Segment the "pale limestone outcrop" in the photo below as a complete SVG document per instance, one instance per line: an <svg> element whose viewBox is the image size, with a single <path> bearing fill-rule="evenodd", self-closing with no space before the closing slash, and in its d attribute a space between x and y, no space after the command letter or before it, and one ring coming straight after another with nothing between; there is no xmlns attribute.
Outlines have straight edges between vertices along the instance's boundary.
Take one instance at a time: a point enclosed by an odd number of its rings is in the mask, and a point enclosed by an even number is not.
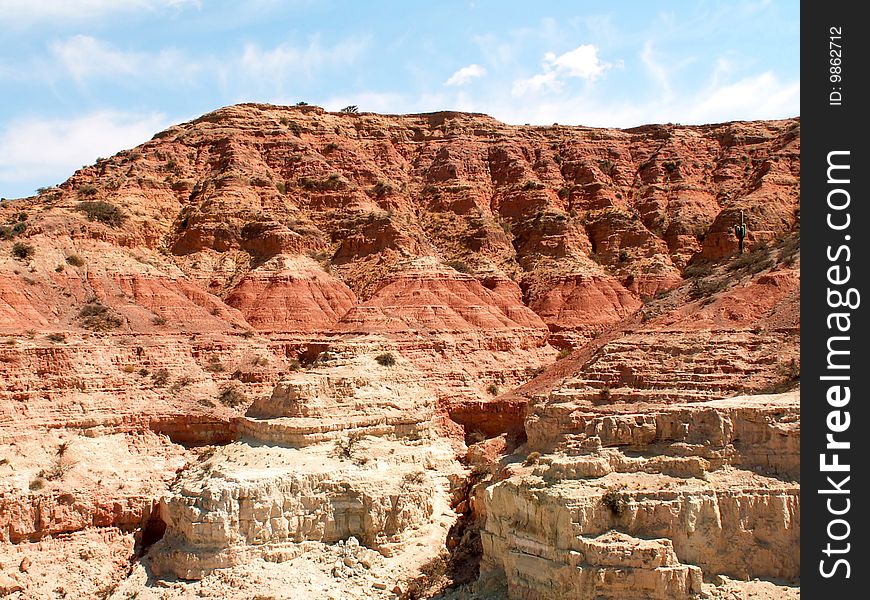
<svg viewBox="0 0 870 600"><path fill-rule="evenodd" d="M176 481L159 506L159 516L166 525L166 535L152 548L152 562L155 573L196 580L219 568L225 568L291 548L304 541L335 542L352 537L387 556L400 551L411 534L431 524L449 502L452 485L446 475L462 472L449 442L434 435L435 396L420 384L421 374L401 356L385 352L383 344L371 339L354 343L337 342L321 353L313 367L277 384L271 395L254 401L246 415L235 420L239 441L220 447ZM375 357L388 354L393 360L380 364Z"/></svg>
<svg viewBox="0 0 870 600"><path fill-rule="evenodd" d="M504 578L507 582L511 598L527 600L558 598L576 599L597 598L616 600L631 598L646 598L666 600L688 598L700 592L702 588L701 570L695 566L680 564L668 539L643 540L611 530L596 537L577 537L571 548L559 549L542 545L534 540L517 535L513 537L511 549L501 562L496 565L484 564L485 573L482 588L487 585L487 578ZM488 531L482 537L485 556L496 555L501 551L500 540Z"/></svg>
<svg viewBox="0 0 870 600"><path fill-rule="evenodd" d="M161 502L158 513L166 526L166 534L151 551L155 573L196 580L214 569L236 565L307 540L331 543L354 536L366 546L388 555L400 550L410 531L420 529L433 522L435 512L448 504L449 483L440 473L452 470L452 449L444 442L423 442L415 444L363 438L349 446L325 444L294 448L239 442L222 447L200 465L186 472Z"/></svg>
<svg viewBox="0 0 870 600"><path fill-rule="evenodd" d="M334 340L317 357L313 366L276 384L270 395L257 398L248 409L245 416L235 419L235 426L239 436L254 438L265 443L300 446L337 439L343 435L359 436L364 435L389 436L410 439L431 438L434 434L437 398L425 381L425 375L380 337L366 337L351 342Z"/></svg>
<svg viewBox="0 0 870 600"><path fill-rule="evenodd" d="M744 468L779 474L793 480L800 480L800 393L743 397L705 402L669 404L637 404L615 403L590 408L569 389L561 389L534 405L526 422L529 450L543 452L564 450L571 453L590 447L618 447L625 451L639 451L674 456L695 456L705 459L714 468L727 464Z"/></svg>
<svg viewBox="0 0 870 600"><path fill-rule="evenodd" d="M483 488L474 498L484 521L481 582L504 580L509 598L686 598L700 591L701 576L761 577L795 581L799 576L800 503L799 472L799 391L786 394L735 398L709 402L676 405L603 407L597 414L576 406L574 412L565 410L564 400L557 420L543 398L527 420L529 447L543 453L534 465L509 467L506 479ZM611 562L590 551L590 541L606 542L605 556L620 557ZM656 555L650 548L657 548L669 559L642 560Z"/></svg>

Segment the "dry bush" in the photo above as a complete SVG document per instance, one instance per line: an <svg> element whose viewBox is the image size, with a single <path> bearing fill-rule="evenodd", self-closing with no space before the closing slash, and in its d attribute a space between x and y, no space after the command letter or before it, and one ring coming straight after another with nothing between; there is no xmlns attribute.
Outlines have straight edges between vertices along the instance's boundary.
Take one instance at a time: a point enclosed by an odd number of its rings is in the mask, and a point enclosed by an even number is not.
<svg viewBox="0 0 870 600"><path fill-rule="evenodd" d="M127 217L125 213L120 208L109 202L99 200L97 201L85 201L81 202L76 206L75 210L83 213L89 221L99 222L114 227L118 227L123 224Z"/></svg>
<svg viewBox="0 0 870 600"><path fill-rule="evenodd" d="M230 384L221 390L218 396L218 401L223 405L232 408L234 408L243 404L247 401L247 397L240 385L236 384Z"/></svg>
<svg viewBox="0 0 870 600"><path fill-rule="evenodd" d="M389 367L394 366L397 362L394 354L389 352L388 352L377 355L375 358L376 361L379 365Z"/></svg>
<svg viewBox="0 0 870 600"><path fill-rule="evenodd" d="M13 257L19 260L26 260L32 257L35 253L35 248L30 244L22 242L16 242L12 247L11 253Z"/></svg>
<svg viewBox="0 0 870 600"><path fill-rule="evenodd" d="M78 317L83 327L92 331L105 331L119 327L123 322L121 318L96 299L92 299L79 309Z"/></svg>

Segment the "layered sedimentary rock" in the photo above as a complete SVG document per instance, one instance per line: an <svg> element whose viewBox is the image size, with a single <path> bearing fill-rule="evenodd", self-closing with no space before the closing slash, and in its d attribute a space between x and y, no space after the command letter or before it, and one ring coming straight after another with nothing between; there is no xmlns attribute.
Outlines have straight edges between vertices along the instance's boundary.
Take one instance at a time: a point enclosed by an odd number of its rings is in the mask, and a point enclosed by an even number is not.
<svg viewBox="0 0 870 600"><path fill-rule="evenodd" d="M330 330L350 310L357 305L357 299L351 290L339 280L329 276L318 264L311 260L290 261L286 258L268 270L261 267L262 274L250 274L236 285L226 299L226 303L240 311L247 322L258 330L270 332L321 332Z"/></svg>
<svg viewBox="0 0 870 600"><path fill-rule="evenodd" d="M166 535L151 551L154 572L197 580L209 572L280 551L292 553L294 545L306 541L333 543L353 537L365 546L390 556L400 552L411 531L434 526L442 511L449 508L451 492L462 470L449 443L437 434L435 420L437 398L421 381L421 372L371 339L333 345L317 356L315 365L277 384L270 396L257 399L234 424L240 440L220 448L174 483L158 510L159 517L166 527Z"/></svg>
<svg viewBox="0 0 870 600"><path fill-rule="evenodd" d="M725 597L752 576L784 598L793 592L780 584L797 578L799 414L795 397L759 395L794 388L799 379L799 120L615 129L509 126L482 115L449 112L399 116L329 113L318 107L230 106L163 131L141 146L98 161L34 197L0 203L0 552L0 589L41 598L54 582L71 596L203 596L252 597L273 580L278 594L300 597L328 590L337 597L426 597L453 583L457 594L498 593L512 598L587 597L634 598ZM732 230L742 213L749 231L742 257ZM80 550L85 540L98 545L99 569Z"/></svg>
<svg viewBox="0 0 870 600"><path fill-rule="evenodd" d="M196 580L211 571L265 556L279 556L282 551L293 554L294 545L307 540L334 543L353 536L367 547L389 555L399 551L408 531L432 524L436 511L447 506L446 482L426 471L448 466L452 458L449 445L431 448L420 445L413 447L363 440L344 457L333 445L303 449L259 446L241 442L222 447L199 468L194 468L171 488L159 509L160 518L166 525L166 536L151 549L152 566L157 574ZM416 453L406 466L395 459L408 452ZM375 456L394 450L389 462ZM357 465L351 459L365 456L365 463Z"/></svg>
<svg viewBox="0 0 870 600"><path fill-rule="evenodd" d="M542 400L529 417L529 447L540 449L540 465L526 468L483 491L479 498L485 513L483 579L506 579L510 598L605 597L686 598L701 591L701 576L725 575L737 578L760 577L793 580L799 577L800 498L799 491L799 395L789 394L742 397L700 403L609 407L602 410L575 407L563 420L548 409L549 400ZM623 562L603 560L587 546L607 535L615 536L615 554L622 543L636 548L623 551Z"/></svg>

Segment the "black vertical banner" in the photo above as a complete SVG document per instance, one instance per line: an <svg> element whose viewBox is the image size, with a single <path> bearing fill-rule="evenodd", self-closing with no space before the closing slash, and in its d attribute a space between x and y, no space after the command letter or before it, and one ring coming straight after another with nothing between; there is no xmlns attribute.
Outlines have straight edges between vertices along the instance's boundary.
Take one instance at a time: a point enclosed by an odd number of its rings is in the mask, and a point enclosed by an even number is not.
<svg viewBox="0 0 870 600"><path fill-rule="evenodd" d="M807 598L867 598L870 497L870 410L867 405L870 388L870 353L868 349L867 313L870 309L867 252L870 245L867 183L870 179L868 69L867 47L870 36L863 2L804 2L801 7L801 222L808 224L801 237L801 508L801 594Z"/></svg>

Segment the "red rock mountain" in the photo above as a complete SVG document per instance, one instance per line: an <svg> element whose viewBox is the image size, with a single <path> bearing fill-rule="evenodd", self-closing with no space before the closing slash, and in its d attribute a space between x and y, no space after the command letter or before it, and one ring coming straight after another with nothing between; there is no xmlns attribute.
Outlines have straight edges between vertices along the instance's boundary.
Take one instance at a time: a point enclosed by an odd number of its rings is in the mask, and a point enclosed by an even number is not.
<svg viewBox="0 0 870 600"><path fill-rule="evenodd" d="M455 456L428 460L444 473L445 503L465 502L464 527L483 531L481 583L505 586L509 597L564 597L565 590L593 584L583 578L550 589L508 558L516 550L501 528L530 489L522 474L497 469L497 458L515 451L564 457L546 467L561 478L590 469L576 461L602 442L614 477L634 469L662 473L664 456L703 461L711 472L739 467L741 476L722 487L758 498L759 489L796 490L793 446L761 476L756 457L729 437L708 432L707 419L766 423L793 441L794 401L773 416L713 404L706 413L696 403L790 389L799 378L799 119L697 126L653 125L623 130L567 126L508 126L484 115L450 112L403 116L330 113L314 106L241 105L227 107L159 133L149 142L79 170L65 182L34 197L0 203L0 542L0 563L33 556L43 575L12 572L5 577L34 594L51 584L57 557L100 535L100 568L73 561L63 579L71 594L87 597L103 586L129 586L130 548L155 544L153 572L198 579L219 568L240 569L260 537L224 541L218 561L213 547L179 551L210 544L175 512L192 503L188 479L216 447L226 470L248 439L303 448L340 443L342 438L446 442ZM650 536L674 541L649 552L680 566L666 586L656 566L634 564L651 597L676 597L701 589L695 573L796 579L798 566L769 557L752 564L707 555L682 538L639 526L635 524L578 530L578 553L600 548L640 548ZM589 414L637 423L634 414L702 432L704 452L642 446L659 466L642 468L611 453ZM437 523L437 507L420 505L390 524L361 520L399 535L416 521ZM327 528L301 529L289 538L328 544L345 538ZM461 462L487 464L489 483L463 479ZM421 585L414 557L396 585ZM734 227L742 217L747 226L746 252L739 256ZM788 549L795 530L762 533ZM466 545L446 538L455 566ZM356 536L388 557L385 541ZM595 593L623 598L618 584ZM603 558L589 567L604 572L614 566ZM625 537L597 538L611 528ZM687 483L685 498L702 493ZM546 536L528 533L546 548Z"/></svg>

